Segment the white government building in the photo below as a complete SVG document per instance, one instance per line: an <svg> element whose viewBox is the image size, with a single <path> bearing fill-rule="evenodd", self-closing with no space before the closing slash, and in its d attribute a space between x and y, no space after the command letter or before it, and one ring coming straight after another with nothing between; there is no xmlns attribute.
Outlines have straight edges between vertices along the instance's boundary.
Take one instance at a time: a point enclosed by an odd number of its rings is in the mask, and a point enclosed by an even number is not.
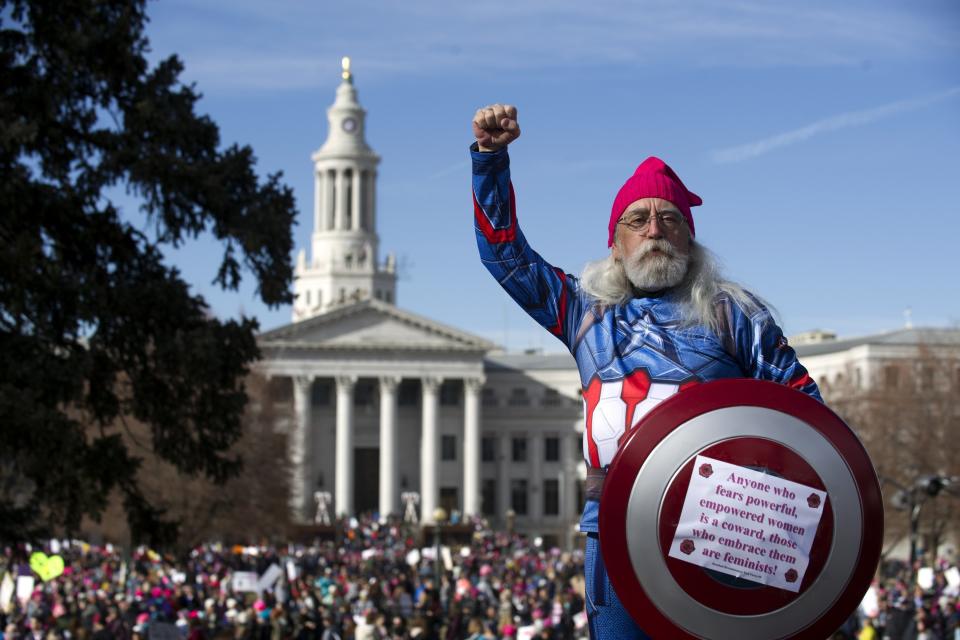
<svg viewBox="0 0 960 640"><path fill-rule="evenodd" d="M514 527L566 547L576 535L585 475L581 444L584 425L580 383L572 356L565 354L504 354L485 339L398 308L394 257L380 261L376 221L376 181L379 158L364 139L365 117L347 63L329 115L329 137L313 156L315 183L312 244L309 258L301 250L296 263L293 323L261 334L258 341L264 356L257 369L272 379L291 379L294 419L290 429L289 454L294 476L292 503L298 520L310 522L315 513L314 492L330 491L335 514L400 513L403 492L419 492L421 521L431 523L435 509L488 516L495 526L505 526L508 510ZM796 348L812 376L821 383L856 370L866 385L884 358L911 358L919 341L945 341L960 349L960 330L907 330L841 342L824 333L812 333Z"/></svg>

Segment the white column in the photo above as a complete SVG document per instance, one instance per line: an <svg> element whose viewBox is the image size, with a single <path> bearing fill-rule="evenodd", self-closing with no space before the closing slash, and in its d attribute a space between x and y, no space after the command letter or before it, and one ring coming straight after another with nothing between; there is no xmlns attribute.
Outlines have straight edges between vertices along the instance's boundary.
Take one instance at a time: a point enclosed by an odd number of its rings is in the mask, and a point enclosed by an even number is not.
<svg viewBox="0 0 960 640"><path fill-rule="evenodd" d="M353 230L360 230L362 226L361 214L362 210L361 205L362 200L361 179L361 172L358 168L354 168L352 175L352 226Z"/></svg>
<svg viewBox="0 0 960 640"><path fill-rule="evenodd" d="M497 515L505 525L505 515L508 510L512 508L510 500L510 486L512 463L511 437L508 432L500 435L499 442L498 475L497 481L498 487L498 502L497 507L499 511Z"/></svg>
<svg viewBox="0 0 960 640"><path fill-rule="evenodd" d="M432 523L434 519L433 513L438 505L438 458L437 454L438 444L438 391L443 379L435 377L426 377L421 380L422 386L422 415L421 448L421 520L425 523Z"/></svg>
<svg viewBox="0 0 960 640"><path fill-rule="evenodd" d="M336 202L335 225L335 229L339 231L346 230L346 188L345 171L342 167L335 170L336 176Z"/></svg>
<svg viewBox="0 0 960 640"><path fill-rule="evenodd" d="M322 172L315 168L314 173L314 226L313 233L321 232L323 228L322 224L323 220L323 210L322 206L323 200L323 179Z"/></svg>
<svg viewBox="0 0 960 640"><path fill-rule="evenodd" d="M543 477L544 438L542 433L534 432L530 434L528 458L529 472L528 516L532 522L539 522L543 516L543 502L544 498Z"/></svg>
<svg viewBox="0 0 960 640"><path fill-rule="evenodd" d="M480 515L481 505L481 467L480 463L481 449L480 420L480 408L479 395L485 380L481 378L464 379L464 434L463 443L464 481L463 510L465 516Z"/></svg>
<svg viewBox="0 0 960 640"><path fill-rule="evenodd" d="M397 388L401 378L395 377L381 377L379 381L380 393L380 444L379 507L381 518L393 513L399 513L399 494L397 490L396 463L397 395Z"/></svg>
<svg viewBox="0 0 960 640"><path fill-rule="evenodd" d="M308 514L308 499L312 500L312 483L308 457L310 441L311 405L311 393L312 377L298 376L293 378L295 419L288 438L288 456L292 471L290 506L291 512L295 521L308 521L312 514Z"/></svg>
<svg viewBox="0 0 960 640"><path fill-rule="evenodd" d="M354 491L353 482L354 478L353 465L353 391L357 378L353 376L339 376L336 380L337 393L336 406L335 478L335 512L338 516L342 514L353 515L353 495Z"/></svg>

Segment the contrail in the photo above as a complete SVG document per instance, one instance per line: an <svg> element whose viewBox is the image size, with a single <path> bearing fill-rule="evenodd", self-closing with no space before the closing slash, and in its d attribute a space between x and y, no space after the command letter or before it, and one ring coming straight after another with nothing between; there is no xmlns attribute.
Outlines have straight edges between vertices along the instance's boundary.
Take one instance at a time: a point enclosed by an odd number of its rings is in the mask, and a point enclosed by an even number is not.
<svg viewBox="0 0 960 640"><path fill-rule="evenodd" d="M955 87L948 90L912 99L899 101L878 107L864 110L848 112L823 119L802 127L753 142L714 151L711 155L715 163L733 163L756 157L775 149L806 140L817 135L850 127L866 125L876 121L902 113L919 109L950 98L960 94L960 87Z"/></svg>

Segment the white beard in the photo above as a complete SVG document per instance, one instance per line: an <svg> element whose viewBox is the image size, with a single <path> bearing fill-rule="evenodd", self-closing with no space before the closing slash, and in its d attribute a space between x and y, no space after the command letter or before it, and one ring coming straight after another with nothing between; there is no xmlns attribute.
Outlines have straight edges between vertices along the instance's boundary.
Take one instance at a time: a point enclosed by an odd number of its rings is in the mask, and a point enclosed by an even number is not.
<svg viewBox="0 0 960 640"><path fill-rule="evenodd" d="M667 240L649 240L637 248L633 254L622 261L624 272L627 278L636 289L643 291L658 291L676 286L681 283L687 272L689 256L679 254ZM655 249L659 249L660 253L650 253Z"/></svg>

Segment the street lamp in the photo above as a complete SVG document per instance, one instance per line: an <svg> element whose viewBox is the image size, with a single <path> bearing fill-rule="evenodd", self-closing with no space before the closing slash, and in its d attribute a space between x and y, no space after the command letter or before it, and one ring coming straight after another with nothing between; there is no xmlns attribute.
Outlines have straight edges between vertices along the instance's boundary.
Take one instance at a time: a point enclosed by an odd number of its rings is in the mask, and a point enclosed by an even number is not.
<svg viewBox="0 0 960 640"><path fill-rule="evenodd" d="M920 513L922 506L926 501L939 495L941 491L957 479L940 475L925 475L917 478L911 487L907 488L895 481L885 477L884 482L894 485L898 490L892 497L891 502L896 509L909 511L909 572L911 583L914 577Z"/></svg>

